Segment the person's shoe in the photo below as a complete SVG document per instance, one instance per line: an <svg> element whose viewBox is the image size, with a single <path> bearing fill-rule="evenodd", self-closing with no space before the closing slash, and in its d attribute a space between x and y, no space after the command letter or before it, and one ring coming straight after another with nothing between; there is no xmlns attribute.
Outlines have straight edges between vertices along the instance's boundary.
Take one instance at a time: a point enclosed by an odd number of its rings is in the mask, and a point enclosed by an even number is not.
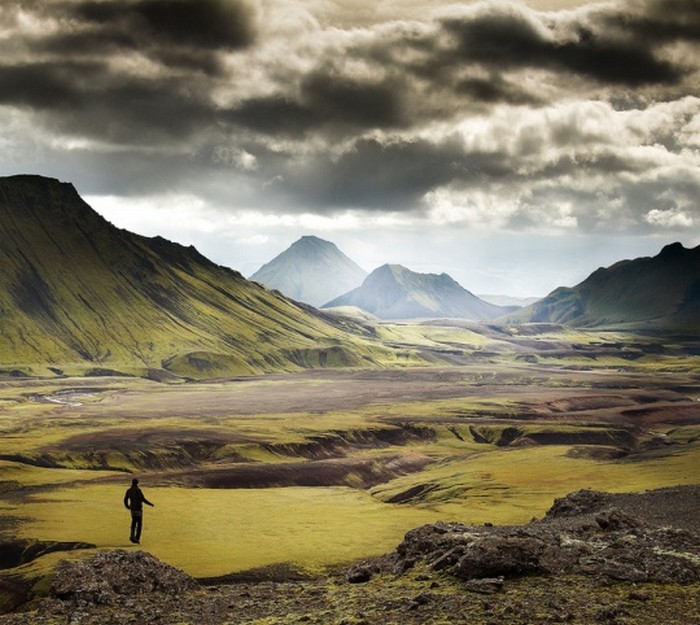
<svg viewBox="0 0 700 625"><path fill-rule="evenodd" d="M134 537L130 537L130 542L136 544L138 544L138 542Z"/></svg>

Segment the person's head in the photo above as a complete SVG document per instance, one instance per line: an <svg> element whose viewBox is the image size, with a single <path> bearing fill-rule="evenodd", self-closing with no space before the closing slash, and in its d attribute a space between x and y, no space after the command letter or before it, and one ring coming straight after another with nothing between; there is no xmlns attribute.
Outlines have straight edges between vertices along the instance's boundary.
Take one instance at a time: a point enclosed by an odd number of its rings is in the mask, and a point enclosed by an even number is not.
<svg viewBox="0 0 700 625"><path fill-rule="evenodd" d="M139 482L138 479L134 478L132 480L132 486L137 486Z"/></svg>

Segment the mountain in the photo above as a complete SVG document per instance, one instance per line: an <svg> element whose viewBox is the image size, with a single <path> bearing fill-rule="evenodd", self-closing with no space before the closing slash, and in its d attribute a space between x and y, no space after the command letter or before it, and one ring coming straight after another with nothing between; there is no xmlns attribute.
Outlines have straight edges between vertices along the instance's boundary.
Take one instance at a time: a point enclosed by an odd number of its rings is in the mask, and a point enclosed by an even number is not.
<svg viewBox="0 0 700 625"><path fill-rule="evenodd" d="M673 243L663 248L657 256L621 261L607 268L600 268L579 284L571 288L560 287L536 303L508 316L508 320L516 322L553 322L585 327L608 326L644 327L661 329L700 330L700 246L688 250L681 243Z"/></svg>
<svg viewBox="0 0 700 625"><path fill-rule="evenodd" d="M0 370L7 372L73 374L120 372L162 378L174 375L197 378L287 370L316 366L338 366L372 362L375 347L331 324L331 318L244 279L239 273L212 263L192 247L184 247L159 237L147 238L116 228L91 209L71 185L47 178L25 175L0 178Z"/></svg>
<svg viewBox="0 0 700 625"><path fill-rule="evenodd" d="M303 236L286 250L255 272L249 279L259 282L272 289L277 289L287 296L299 301L318 306L360 285L367 273L337 248L335 244L313 236Z"/></svg>
<svg viewBox="0 0 700 625"><path fill-rule="evenodd" d="M477 321L489 320L503 314L506 309L483 301L462 287L447 274L422 274L411 271L400 265L385 264L372 272L365 280L361 286L327 303L324 307L355 306L383 319L425 318L426 317L459 318Z"/></svg>

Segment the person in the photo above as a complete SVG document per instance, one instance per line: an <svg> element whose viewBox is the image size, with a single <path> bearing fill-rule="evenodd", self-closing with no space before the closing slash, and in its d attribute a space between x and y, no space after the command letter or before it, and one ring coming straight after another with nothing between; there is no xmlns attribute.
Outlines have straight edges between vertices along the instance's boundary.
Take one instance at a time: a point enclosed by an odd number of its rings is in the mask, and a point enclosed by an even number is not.
<svg viewBox="0 0 700 625"><path fill-rule="evenodd" d="M131 486L126 492L124 499L124 506L131 511L131 532L130 541L135 544L140 544L140 538L142 529L143 511L143 503L153 507L155 505L147 500L138 485L138 479L134 478Z"/></svg>

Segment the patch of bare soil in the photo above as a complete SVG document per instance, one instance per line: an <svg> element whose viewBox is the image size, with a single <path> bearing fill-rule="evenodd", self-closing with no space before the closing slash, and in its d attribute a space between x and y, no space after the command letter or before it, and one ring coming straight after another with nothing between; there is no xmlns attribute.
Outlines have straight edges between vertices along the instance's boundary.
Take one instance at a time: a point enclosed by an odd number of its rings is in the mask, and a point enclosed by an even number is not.
<svg viewBox="0 0 700 625"><path fill-rule="evenodd" d="M370 488L399 476L422 470L432 461L428 458L414 453L405 455L377 458L331 458L313 461L290 463L243 464L190 470L185 472L169 473L162 479L167 482L181 483L211 488L259 488L301 486L347 486L365 488Z"/></svg>
<svg viewBox="0 0 700 625"><path fill-rule="evenodd" d="M657 424L680 425L700 424L700 402L685 402L687 403L653 405L648 407L631 408L621 412L621 416L629 421L637 423L645 427L652 427Z"/></svg>

